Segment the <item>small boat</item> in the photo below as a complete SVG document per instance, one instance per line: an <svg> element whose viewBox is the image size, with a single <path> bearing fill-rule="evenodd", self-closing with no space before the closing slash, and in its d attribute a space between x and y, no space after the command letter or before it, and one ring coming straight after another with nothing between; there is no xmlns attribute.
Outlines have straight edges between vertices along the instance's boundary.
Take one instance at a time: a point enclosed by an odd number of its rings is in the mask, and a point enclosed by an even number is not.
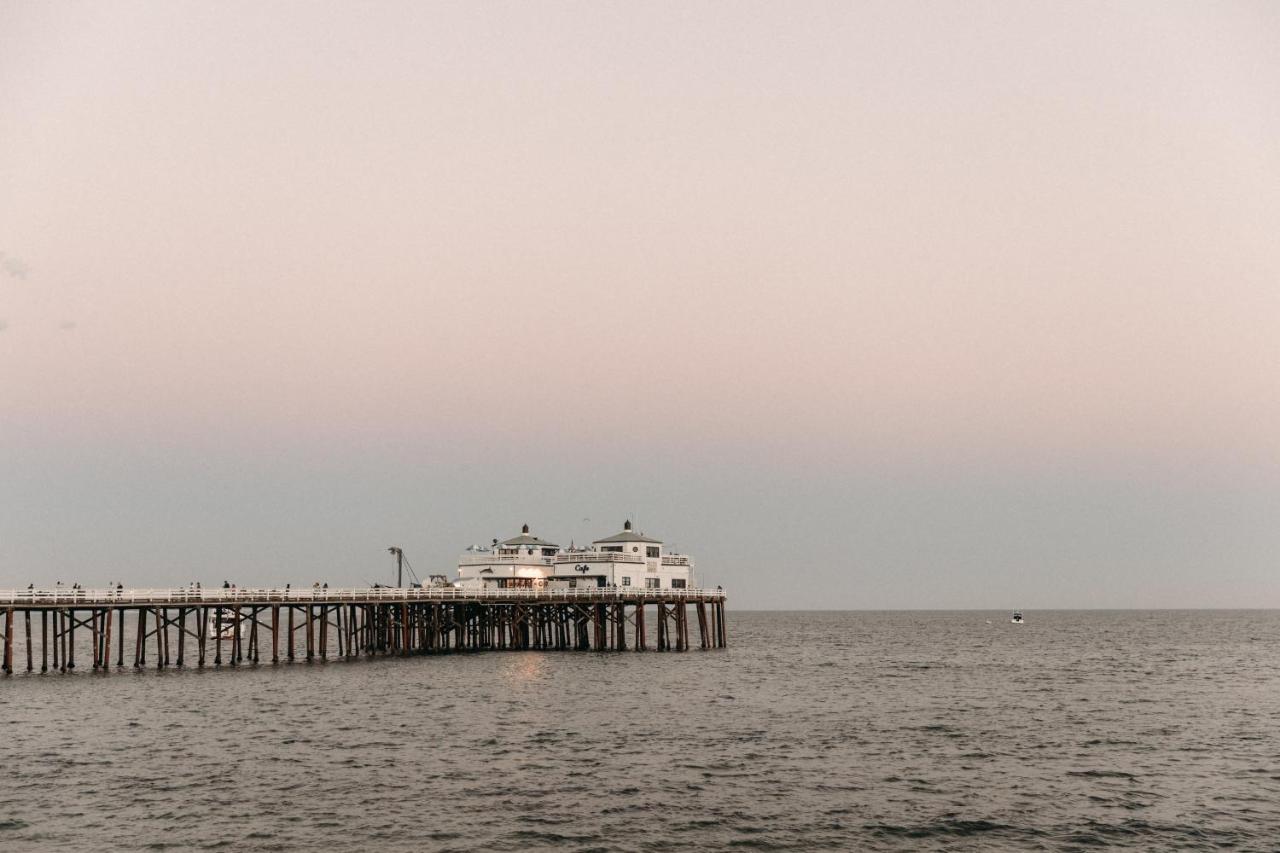
<svg viewBox="0 0 1280 853"><path fill-rule="evenodd" d="M1024 620L1023 615L1021 611L1014 611L1010 620L1011 624L1023 624Z"/></svg>
<svg viewBox="0 0 1280 853"><path fill-rule="evenodd" d="M210 609L208 617L207 634L211 639L218 639L229 640L235 638L236 628L235 611L229 608ZM242 637L244 634L245 620L242 615L240 627ZM220 635L218 631L219 625L218 615L221 615Z"/></svg>

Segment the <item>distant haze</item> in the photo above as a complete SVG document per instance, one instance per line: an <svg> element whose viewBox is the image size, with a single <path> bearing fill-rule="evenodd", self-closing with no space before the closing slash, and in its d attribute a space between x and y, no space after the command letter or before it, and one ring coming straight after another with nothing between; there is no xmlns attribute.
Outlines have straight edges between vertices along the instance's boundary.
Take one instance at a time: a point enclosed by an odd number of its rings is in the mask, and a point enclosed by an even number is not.
<svg viewBox="0 0 1280 853"><path fill-rule="evenodd" d="M387 546L401 545L418 573L450 572L465 545L514 534L522 523L566 546L617 531L625 519L696 557L703 582L726 586L736 607L1280 607L1280 7L1271 3L152 3L6 4L0 8L0 588L38 583L360 583L393 577Z"/></svg>

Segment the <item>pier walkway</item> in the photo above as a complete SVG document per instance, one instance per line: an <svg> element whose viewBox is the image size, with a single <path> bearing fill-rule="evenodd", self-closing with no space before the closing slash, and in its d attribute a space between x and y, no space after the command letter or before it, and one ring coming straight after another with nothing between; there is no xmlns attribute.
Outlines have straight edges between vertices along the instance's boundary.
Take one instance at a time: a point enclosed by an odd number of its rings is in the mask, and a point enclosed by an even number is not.
<svg viewBox="0 0 1280 853"><path fill-rule="evenodd" d="M134 668L145 668L150 648L156 668L188 665L194 656L196 667L272 662L493 650L649 650L647 611L653 611L654 649L681 652L691 648L689 609L695 612L700 649L723 648L727 641L723 590L592 587L576 588L463 589L448 587L299 588L55 589L0 590L0 611L4 612L2 672L12 674L15 660L24 658L27 672L75 669L78 631L81 650L87 641L92 669L104 672L125 666L127 633Z"/></svg>

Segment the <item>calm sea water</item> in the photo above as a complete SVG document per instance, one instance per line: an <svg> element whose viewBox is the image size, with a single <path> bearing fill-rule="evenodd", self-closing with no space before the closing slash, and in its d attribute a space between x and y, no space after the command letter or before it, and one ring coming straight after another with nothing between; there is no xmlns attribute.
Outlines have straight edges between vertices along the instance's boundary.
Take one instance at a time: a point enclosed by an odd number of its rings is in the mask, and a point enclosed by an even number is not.
<svg viewBox="0 0 1280 853"><path fill-rule="evenodd" d="M17 676L0 682L0 849L473 850L663 850L668 849L1083 850L1105 845L1146 849L1280 850L1280 612L1027 612L1028 624L1012 627L1006 613L730 613L729 650L680 654L507 652L238 670Z"/></svg>

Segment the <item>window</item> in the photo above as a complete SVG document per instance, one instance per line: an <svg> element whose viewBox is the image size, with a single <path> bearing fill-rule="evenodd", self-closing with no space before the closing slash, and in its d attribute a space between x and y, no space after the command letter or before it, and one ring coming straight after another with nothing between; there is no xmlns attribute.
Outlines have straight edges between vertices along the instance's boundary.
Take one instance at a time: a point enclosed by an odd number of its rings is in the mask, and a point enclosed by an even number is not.
<svg viewBox="0 0 1280 853"><path fill-rule="evenodd" d="M531 588L534 584L532 578L500 578L498 581L499 588Z"/></svg>
<svg viewBox="0 0 1280 853"><path fill-rule="evenodd" d="M631 584L631 578L627 576L621 577L620 585L624 587L629 587Z"/></svg>
<svg viewBox="0 0 1280 853"><path fill-rule="evenodd" d="M660 554L660 548L657 546L647 546L646 550L647 554L647 558L659 558Z"/></svg>
<svg viewBox="0 0 1280 853"><path fill-rule="evenodd" d="M672 579L671 584L672 589L682 589L686 588L686 579Z"/></svg>
<svg viewBox="0 0 1280 853"><path fill-rule="evenodd" d="M619 553L623 552L622 546L603 546L600 550L604 552Z"/></svg>
<svg viewBox="0 0 1280 853"><path fill-rule="evenodd" d="M652 589L656 589L660 588L660 578L646 578L646 588Z"/></svg>
<svg viewBox="0 0 1280 853"><path fill-rule="evenodd" d="M572 589L572 588L576 588L576 584L577 580L576 578L568 578L568 587Z"/></svg>
<svg viewBox="0 0 1280 853"><path fill-rule="evenodd" d="M632 549L633 553L638 553L639 549L639 547L637 546L633 546Z"/></svg>

